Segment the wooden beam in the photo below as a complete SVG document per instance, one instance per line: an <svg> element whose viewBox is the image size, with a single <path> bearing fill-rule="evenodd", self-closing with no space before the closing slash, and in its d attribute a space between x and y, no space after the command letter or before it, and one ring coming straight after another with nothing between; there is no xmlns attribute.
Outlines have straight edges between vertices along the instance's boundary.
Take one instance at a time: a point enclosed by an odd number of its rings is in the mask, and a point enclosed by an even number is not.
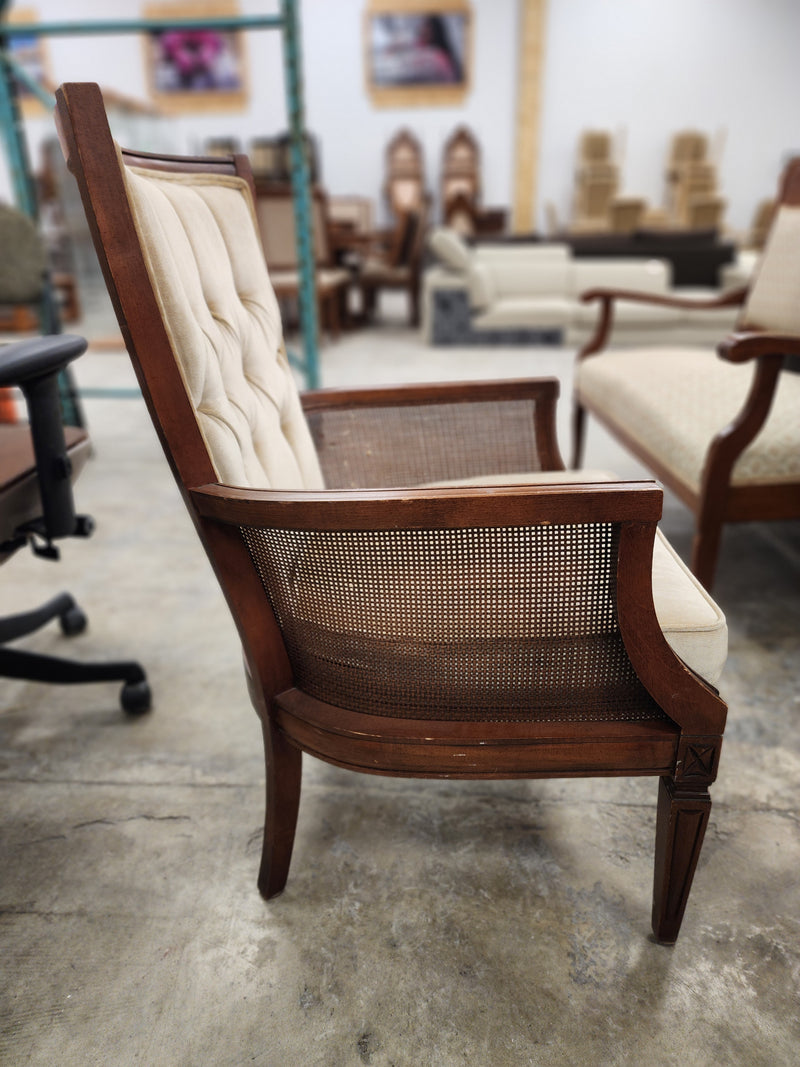
<svg viewBox="0 0 800 1067"><path fill-rule="evenodd" d="M519 0L519 16L520 22L517 87L516 150L512 223L514 232L520 233L535 230L535 208L537 196L538 162L540 132L541 94L547 0Z"/></svg>

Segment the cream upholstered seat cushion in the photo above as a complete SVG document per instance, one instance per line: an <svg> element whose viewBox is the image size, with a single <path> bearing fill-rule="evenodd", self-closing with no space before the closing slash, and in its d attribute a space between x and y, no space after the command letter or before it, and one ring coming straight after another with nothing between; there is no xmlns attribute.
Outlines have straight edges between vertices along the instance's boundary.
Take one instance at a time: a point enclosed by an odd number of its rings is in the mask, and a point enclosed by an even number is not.
<svg viewBox="0 0 800 1067"><path fill-rule="evenodd" d="M674 476L694 491L699 491L705 458L712 439L731 422L745 401L753 375L753 365L724 362L713 350L688 348L610 350L582 360L577 367L575 386L582 402L603 412L604 417L625 428L625 432L669 469ZM771 411L760 433L740 456L731 474L734 487L800 481L800 376L786 372L780 377Z"/></svg>
<svg viewBox="0 0 800 1067"><path fill-rule="evenodd" d="M143 240L147 262L176 359L219 481L231 485L283 489L322 489L322 474L283 347L280 315L257 234L252 201L247 183L233 176L170 173L123 167L135 222Z"/></svg>

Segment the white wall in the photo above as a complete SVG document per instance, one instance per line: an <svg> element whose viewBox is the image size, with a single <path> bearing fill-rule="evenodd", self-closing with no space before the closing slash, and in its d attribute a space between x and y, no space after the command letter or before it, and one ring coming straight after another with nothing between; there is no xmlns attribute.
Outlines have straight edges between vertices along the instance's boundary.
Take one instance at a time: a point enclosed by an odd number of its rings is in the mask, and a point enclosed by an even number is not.
<svg viewBox="0 0 800 1067"><path fill-rule="evenodd" d="M663 202L663 171L671 132L688 128L726 134L720 166L722 191L728 201L728 222L741 229L749 225L757 200L773 194L786 153L800 152L800 64L796 56L800 33L800 3L796 0L550 0L544 84L544 107L539 180L540 202L555 201L563 218L570 204L569 176L574 165L577 139L583 128L625 129L627 145L623 168L625 193L643 195L655 205Z"/></svg>
<svg viewBox="0 0 800 1067"><path fill-rule="evenodd" d="M663 193L663 165L671 132L688 127L727 134L720 168L723 190L729 201L728 221L740 229L748 224L757 201L773 192L784 155L800 147L800 64L795 56L800 35L800 0L548 0L538 206L553 200L563 218L568 214L577 139L585 127L624 129L627 147L623 168L625 191L660 204ZM300 0L308 126L320 137L324 183L331 193L362 193L380 199L385 143L402 124L412 126L424 145L430 186L436 188L442 144L454 127L463 121L476 132L483 146L485 201L510 205L513 187L518 19L517 0L472 0L475 27L472 89L462 107L396 110L374 108L364 91L362 19L367 0ZM272 134L287 127L280 38L276 32L261 31L248 34L252 102L245 113L187 116L165 125L165 141L174 151L200 151L206 136L234 133L246 144L254 136ZM142 43L137 36L52 37L47 43L53 80L91 80L142 99L146 93ZM41 20L139 18L145 0L24 0L18 6L35 8ZM26 123L34 165L41 137L52 133L51 121L42 119ZM260 14L277 11L277 0L239 0L243 13ZM10 199L9 179L0 172L0 198Z"/></svg>

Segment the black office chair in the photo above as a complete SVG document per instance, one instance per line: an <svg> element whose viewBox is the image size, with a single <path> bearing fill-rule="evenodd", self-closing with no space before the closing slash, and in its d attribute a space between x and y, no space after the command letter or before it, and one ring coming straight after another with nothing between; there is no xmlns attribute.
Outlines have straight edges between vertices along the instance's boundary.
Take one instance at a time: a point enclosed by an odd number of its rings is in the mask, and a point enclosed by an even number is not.
<svg viewBox="0 0 800 1067"><path fill-rule="evenodd" d="M30 423L0 423L0 564L28 543L39 556L56 560L60 552L53 541L70 536L88 536L94 527L90 516L76 515L71 484L89 456L89 438L84 428L63 426L58 378L61 371L87 348L87 342L82 337L62 334L35 338L0 347L0 387L18 386L24 394ZM6 647L7 643L31 633L58 616L63 633L71 637L86 629L86 616L70 595L64 592L36 610L0 618L0 676L52 683L124 682L120 698L123 709L131 715L149 711L152 695L142 667L135 662L82 663Z"/></svg>

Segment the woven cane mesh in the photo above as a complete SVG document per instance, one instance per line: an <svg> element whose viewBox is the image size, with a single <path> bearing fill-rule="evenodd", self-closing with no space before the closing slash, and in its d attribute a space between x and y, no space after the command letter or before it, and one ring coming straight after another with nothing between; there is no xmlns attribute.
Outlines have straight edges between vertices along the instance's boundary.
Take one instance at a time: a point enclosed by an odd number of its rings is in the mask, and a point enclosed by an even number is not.
<svg viewBox="0 0 800 1067"><path fill-rule="evenodd" d="M374 488L419 485L484 475L539 471L543 468L534 432L535 399L514 400L426 405L364 408L307 412L307 418L327 488Z"/></svg>
<svg viewBox="0 0 800 1067"><path fill-rule="evenodd" d="M637 680L619 635L615 599L618 528L608 523L561 526L382 531L308 531L243 528L243 534L282 629L298 688L318 699L350 710L408 718L499 721L633 720L661 715Z"/></svg>

